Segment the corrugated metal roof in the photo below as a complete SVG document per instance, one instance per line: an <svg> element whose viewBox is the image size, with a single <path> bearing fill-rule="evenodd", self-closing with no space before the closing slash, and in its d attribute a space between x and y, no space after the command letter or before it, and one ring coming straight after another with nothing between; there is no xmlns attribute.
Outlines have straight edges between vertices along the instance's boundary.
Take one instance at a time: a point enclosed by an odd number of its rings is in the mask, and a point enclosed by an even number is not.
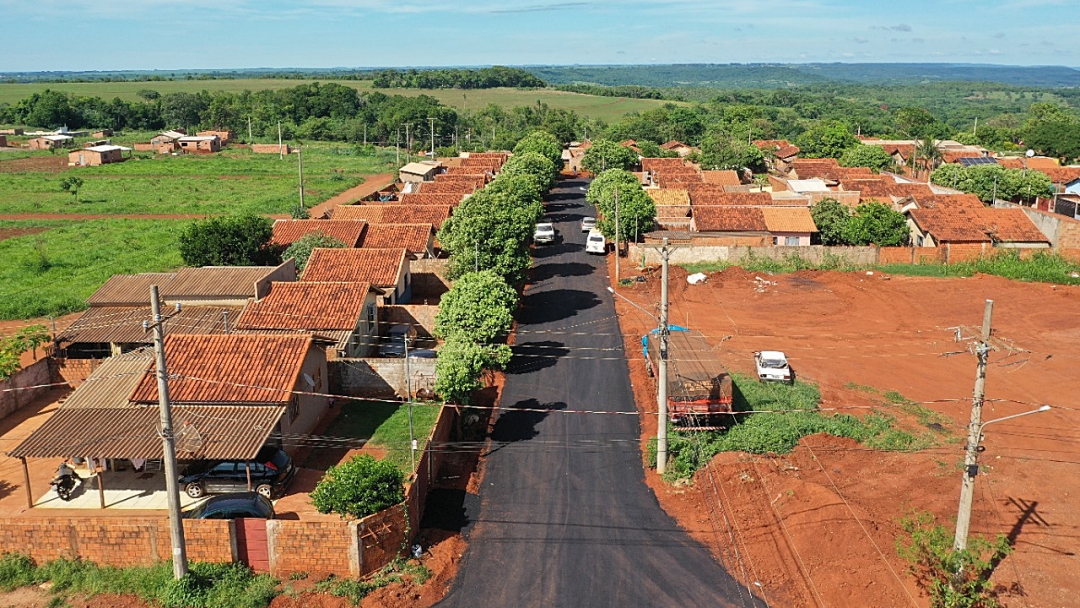
<svg viewBox="0 0 1080 608"><path fill-rule="evenodd" d="M69 396L61 404L60 409L121 408L135 407L128 399L154 361L154 354L150 348L142 348L124 354L111 357L103 361L99 367Z"/></svg>
<svg viewBox="0 0 1080 608"><path fill-rule="evenodd" d="M155 284L161 286L166 284L174 277L176 273L143 273L132 275L114 275L87 299L87 303L91 306L139 306L150 305L150 287Z"/></svg>
<svg viewBox="0 0 1080 608"><path fill-rule="evenodd" d="M152 330L144 330L142 322L152 320L151 307L96 306L89 309L56 338L60 344L83 343L112 343L123 344L150 343L153 337ZM165 334L225 334L225 318L223 313L228 312L231 325L237 322L243 306L184 306L178 314L168 309L168 318L165 322Z"/></svg>
<svg viewBox="0 0 1080 608"><path fill-rule="evenodd" d="M278 336L232 334L214 336L198 335L190 336L176 335L166 336L165 347L169 377L170 397L174 403L203 404L276 404L289 402L305 358L312 346L312 338L308 335L290 335ZM158 394L155 376L152 370L146 373L132 395L131 400L140 403L157 402Z"/></svg>
<svg viewBox="0 0 1080 608"><path fill-rule="evenodd" d="M8 454L13 457L45 458L78 456L108 458L163 459L163 444L159 435L160 415L157 405L132 407L82 408L61 407L40 427ZM285 410L284 406L241 406L176 406L172 408L173 429L177 440L177 457L181 459L253 459L265 443Z"/></svg>
<svg viewBox="0 0 1080 608"><path fill-rule="evenodd" d="M183 268L177 271L172 279L159 290L163 299L175 299L187 297L256 297L255 283L275 271L278 267L254 267L215 267Z"/></svg>

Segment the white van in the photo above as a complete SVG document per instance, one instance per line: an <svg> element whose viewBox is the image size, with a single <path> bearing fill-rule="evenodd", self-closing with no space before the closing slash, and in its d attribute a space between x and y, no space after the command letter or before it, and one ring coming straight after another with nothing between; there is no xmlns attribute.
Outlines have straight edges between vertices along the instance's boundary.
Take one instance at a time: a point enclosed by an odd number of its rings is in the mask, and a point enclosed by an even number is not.
<svg viewBox="0 0 1080 608"><path fill-rule="evenodd" d="M600 231L594 229L589 232L586 240L585 251L588 253L593 253L603 255L605 255L607 251L606 239Z"/></svg>

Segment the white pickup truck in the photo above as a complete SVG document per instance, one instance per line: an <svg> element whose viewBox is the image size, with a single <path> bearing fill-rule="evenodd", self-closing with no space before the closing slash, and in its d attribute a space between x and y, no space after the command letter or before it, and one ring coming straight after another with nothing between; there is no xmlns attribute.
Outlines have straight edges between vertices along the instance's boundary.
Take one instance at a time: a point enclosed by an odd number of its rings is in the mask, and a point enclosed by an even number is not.
<svg viewBox="0 0 1080 608"><path fill-rule="evenodd" d="M757 375L760 382L773 381L777 381L790 384L794 384L794 374L790 367L785 354L779 351L760 351L754 353L755 363Z"/></svg>

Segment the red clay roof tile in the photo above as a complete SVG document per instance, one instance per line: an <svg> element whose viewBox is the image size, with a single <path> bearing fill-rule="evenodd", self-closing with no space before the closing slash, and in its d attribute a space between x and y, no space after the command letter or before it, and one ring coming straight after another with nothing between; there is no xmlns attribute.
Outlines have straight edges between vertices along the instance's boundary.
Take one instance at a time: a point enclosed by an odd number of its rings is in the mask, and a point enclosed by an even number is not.
<svg viewBox="0 0 1080 608"><path fill-rule="evenodd" d="M270 294L259 301L250 301L236 324L236 329L341 330L351 330L355 328L359 319L364 313L364 306L370 290L369 283L323 282L304 281L300 282L273 282Z"/></svg>
<svg viewBox="0 0 1080 608"><path fill-rule="evenodd" d="M334 238L342 242L348 247L355 247L362 239L367 223L361 220L312 220L278 220L274 222L272 243L282 246L287 246L299 240L305 235L318 232Z"/></svg>
<svg viewBox="0 0 1080 608"><path fill-rule="evenodd" d="M315 248L311 255L301 277L301 281L336 282L369 282L373 287L384 288L396 286L407 254L405 248L381 249L370 248L348 249L331 249Z"/></svg>

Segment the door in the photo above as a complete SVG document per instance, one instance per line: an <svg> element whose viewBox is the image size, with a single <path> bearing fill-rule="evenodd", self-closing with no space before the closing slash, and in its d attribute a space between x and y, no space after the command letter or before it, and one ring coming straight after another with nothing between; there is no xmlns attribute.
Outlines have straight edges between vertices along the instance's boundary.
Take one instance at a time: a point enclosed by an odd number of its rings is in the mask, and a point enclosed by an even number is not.
<svg viewBox="0 0 1080 608"><path fill-rule="evenodd" d="M267 532L267 520L259 518L241 518L235 520L235 526L237 546L237 557L238 561L248 566L256 572L269 572L270 568Z"/></svg>

